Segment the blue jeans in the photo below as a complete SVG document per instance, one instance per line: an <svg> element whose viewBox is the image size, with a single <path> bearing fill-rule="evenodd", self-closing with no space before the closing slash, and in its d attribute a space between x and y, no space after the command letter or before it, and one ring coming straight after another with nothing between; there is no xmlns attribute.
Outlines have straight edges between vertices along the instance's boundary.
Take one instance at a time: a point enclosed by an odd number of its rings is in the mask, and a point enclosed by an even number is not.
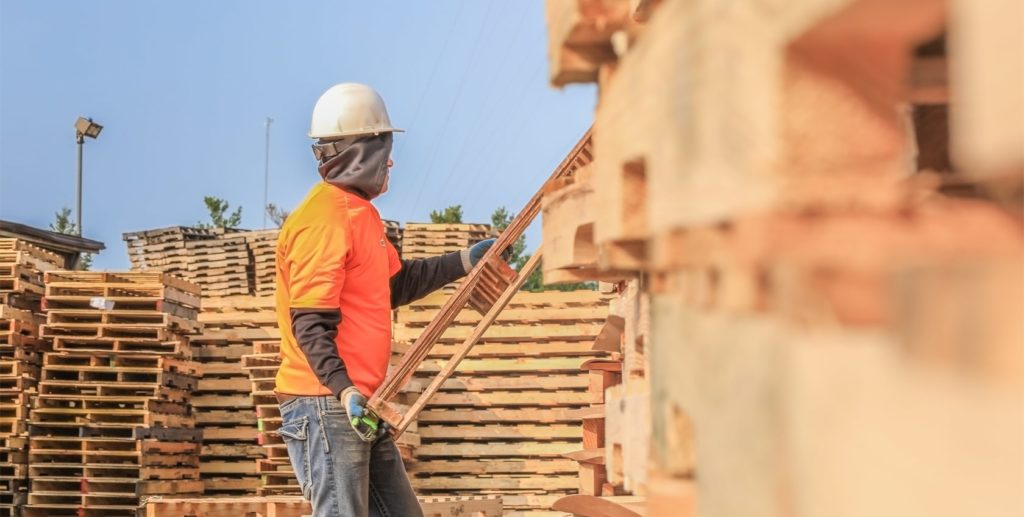
<svg viewBox="0 0 1024 517"><path fill-rule="evenodd" d="M281 404L282 425L279 431L286 444L290 460L304 497L312 503L314 517L422 517L423 513L407 476L399 450L390 436L384 436L372 442L362 441L349 424L347 414L339 400L329 396L315 397L298 397Z"/></svg>

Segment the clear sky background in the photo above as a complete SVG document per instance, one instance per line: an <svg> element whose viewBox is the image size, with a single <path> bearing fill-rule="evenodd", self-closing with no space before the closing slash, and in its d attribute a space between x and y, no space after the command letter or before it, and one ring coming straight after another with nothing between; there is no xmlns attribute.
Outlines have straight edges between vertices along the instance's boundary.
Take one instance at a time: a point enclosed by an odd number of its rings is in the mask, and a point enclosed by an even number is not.
<svg viewBox="0 0 1024 517"><path fill-rule="evenodd" d="M89 116L105 126L100 138L85 144L84 236L105 242L108 249L94 260L94 269L126 269L129 265L121 233L207 220L202 196L215 195L243 208L243 228L263 226L265 117L272 117L270 155L270 201L290 210L318 178L307 136L311 109L321 92L335 83L348 81L370 83L385 97L393 123L409 132L397 135L390 191L375 202L385 218L406 222L427 220L430 210L462 203L466 222L488 222L493 208L503 205L517 212L592 122L596 92L589 85L558 90L549 87L543 2L484 0L390 1L116 1L0 0L0 218L46 228L61 207L75 208L75 151L73 123L78 116ZM529 241L539 241L536 223Z"/></svg>

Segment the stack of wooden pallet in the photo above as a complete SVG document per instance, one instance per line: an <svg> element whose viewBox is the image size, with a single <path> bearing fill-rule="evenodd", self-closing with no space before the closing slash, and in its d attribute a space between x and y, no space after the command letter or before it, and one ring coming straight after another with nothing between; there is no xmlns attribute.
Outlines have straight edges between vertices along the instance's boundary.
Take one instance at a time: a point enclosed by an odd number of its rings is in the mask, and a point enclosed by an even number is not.
<svg viewBox="0 0 1024 517"><path fill-rule="evenodd" d="M285 443L277 431L281 426L281 416L274 392L276 375L280 365L280 343L278 339L254 340L251 353L243 358L243 366L248 371L251 384L252 396L258 418L259 442L264 450L264 458L259 461L257 467L260 477L259 495L285 495L301 493L288 457Z"/></svg>
<svg viewBox="0 0 1024 517"><path fill-rule="evenodd" d="M402 257L408 259L425 258L461 250L475 243L493 236L491 226L483 224L443 224L421 223L407 223L402 234Z"/></svg>
<svg viewBox="0 0 1024 517"><path fill-rule="evenodd" d="M225 296L250 294L249 273L250 261L246 238L238 232L219 228L211 229L184 227L171 227L140 232L125 233L123 237L127 244L133 270L156 271L177 275L200 285L207 296Z"/></svg>
<svg viewBox="0 0 1024 517"><path fill-rule="evenodd" d="M9 517L17 512L16 508L24 503L28 479L27 426L31 397L36 390L45 342L39 338L39 326L44 321L39 315L41 298L44 291L43 272L57 268L62 261L58 256L16 239L0 239L0 517Z"/></svg>
<svg viewBox="0 0 1024 517"><path fill-rule="evenodd" d="M582 420L591 404L600 400L588 390L588 374L580 369L589 360L607 356L593 347L607 315L608 299L594 291L518 293L451 378L419 415L420 446L415 450L416 462L408 466L414 477L414 485L421 494L454 494L495 493L503 495L505 507L520 514L548 509L560 496L577 492L579 486L578 465L560 455L582 448ZM425 384L444 364L457 344L468 335L480 314L464 309L421 366L413 383ZM403 344L414 340L432 319L445 300L444 294L437 293L398 311L395 339Z"/></svg>
<svg viewBox="0 0 1024 517"><path fill-rule="evenodd" d="M247 232L243 234L251 255L250 280L252 291L256 296L266 296L273 295L275 288L275 279L276 249L279 230L273 229L260 231Z"/></svg>
<svg viewBox="0 0 1024 517"><path fill-rule="evenodd" d="M233 297L204 300L204 312L201 318L208 327L202 339L217 340L239 346L240 358L237 364L224 367L230 369L233 385L237 382L240 390L244 386L246 428L252 428L252 441L246 440L246 450L250 452L241 459L247 463L247 471L257 478L253 489L261 495L298 494L298 489L289 465L283 443L275 430L280 427L280 417L273 394L274 380L280 360L278 354L280 334L278 330L274 297ZM231 396L232 400L242 401L240 392Z"/></svg>
<svg viewBox="0 0 1024 517"><path fill-rule="evenodd" d="M202 365L204 374L193 399L198 425L204 432L204 445L200 468L207 494L255 494L258 488L257 461L265 456L258 442L257 419L247 373L242 367L242 358L252 352L252 338L245 333L260 332L261 326L274 325L272 306L255 302L262 299L247 297L204 298L199 320L203 325L203 334L193 338L195 357Z"/></svg>
<svg viewBox="0 0 1024 517"><path fill-rule="evenodd" d="M609 478L648 496L648 515L782 516L801 515L943 516L1024 514L1021 450L1024 398L1024 235L1021 216L1024 205L1024 60L1006 49L1024 47L1024 3L1013 0L947 3L856 0L775 3L769 16L762 0L665 0L617 1L547 0L553 83L596 82L600 93L593 128L593 164L588 186L551 195L548 207L555 227L594 224L590 239L571 240L572 232L545 234L544 249L561 241L592 257L596 272L633 271L650 306L650 333L638 359L648 358L649 406L631 387L638 369L625 339L622 387L608 390L607 434ZM626 317L641 327L642 310Z"/></svg>
<svg viewBox="0 0 1024 517"><path fill-rule="evenodd" d="M42 304L48 318L40 333L53 341L54 352L45 353L40 383L30 416L29 470L32 484L24 516L134 516L141 498L156 494L199 494L204 489L197 469L202 435L196 428L189 399L200 375L198 365L191 361L188 336L198 329L199 287L159 273L100 273L53 271L46 273L46 294Z"/></svg>

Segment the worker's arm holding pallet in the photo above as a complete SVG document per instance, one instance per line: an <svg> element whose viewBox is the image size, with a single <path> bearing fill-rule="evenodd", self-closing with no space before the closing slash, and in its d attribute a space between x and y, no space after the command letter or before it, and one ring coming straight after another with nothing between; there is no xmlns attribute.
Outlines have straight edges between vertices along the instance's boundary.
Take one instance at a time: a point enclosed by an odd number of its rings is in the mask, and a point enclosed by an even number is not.
<svg viewBox="0 0 1024 517"><path fill-rule="evenodd" d="M466 275L486 253L494 243L496 239L488 239L479 242L464 250L439 256L422 259L402 259L401 270L391 278L391 307L397 308L417 300ZM507 249L503 255L504 260L508 260L511 250Z"/></svg>

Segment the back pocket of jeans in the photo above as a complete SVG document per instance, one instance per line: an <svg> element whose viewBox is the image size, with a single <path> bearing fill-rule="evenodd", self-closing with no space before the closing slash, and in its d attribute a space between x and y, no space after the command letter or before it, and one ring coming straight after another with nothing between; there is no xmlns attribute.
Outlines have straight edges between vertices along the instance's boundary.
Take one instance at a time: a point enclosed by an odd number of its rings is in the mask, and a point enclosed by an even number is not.
<svg viewBox="0 0 1024 517"><path fill-rule="evenodd" d="M312 485L310 477L311 469L310 465L308 441L308 417L304 416L295 420L286 422L278 430L286 445L290 462L303 495L307 500L311 500Z"/></svg>

